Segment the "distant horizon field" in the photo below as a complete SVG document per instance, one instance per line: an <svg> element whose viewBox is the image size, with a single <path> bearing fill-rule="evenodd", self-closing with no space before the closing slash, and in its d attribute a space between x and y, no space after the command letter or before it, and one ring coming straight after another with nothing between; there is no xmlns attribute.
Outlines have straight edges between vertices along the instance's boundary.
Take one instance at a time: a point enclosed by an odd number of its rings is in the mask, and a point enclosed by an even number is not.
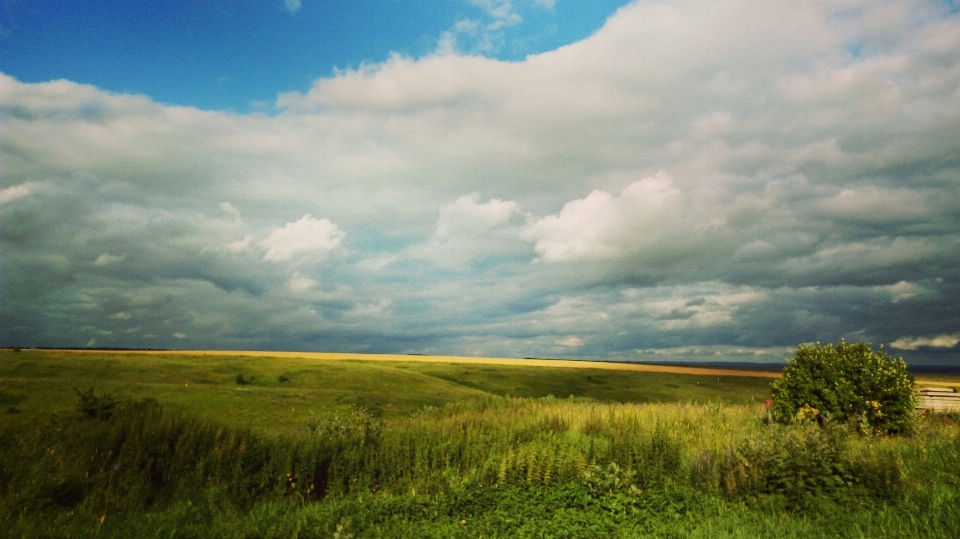
<svg viewBox="0 0 960 539"><path fill-rule="evenodd" d="M592 365L643 365L655 367L682 367L752 371L781 371L790 357L784 357L782 361L768 361L764 362L733 360L707 361L692 357L683 359L672 358L660 361L652 360L633 360L621 358L603 359L586 359L547 357L458 356L415 353L385 353L317 351L275 350L186 349L148 348L104 347L66 347L46 346L24 347L0 346L0 350L26 350L76 352L135 352L169 354L211 354L269 355L280 354L285 356L320 357L327 359L343 359L358 356L374 359L397 360L413 357L421 357L428 361L462 360L475 361L557 361ZM960 375L960 364L930 363L911 363L908 358L907 363L908 372L915 375ZM898 357L896 353L891 357Z"/></svg>
<svg viewBox="0 0 960 539"><path fill-rule="evenodd" d="M778 377L786 363L772 362L714 361L662 361L588 360L561 358L526 357L522 358L438 355L347 352L328 352L261 350L195 350L128 348L35 347L21 349L43 351L168 354L203 355L209 354L260 357L298 357L331 360L359 359L373 361L395 361L458 362L484 364L512 364L530 366L544 366L566 368L592 368L654 372L668 372L709 375L714 374L744 376ZM908 371L917 378L917 382L928 383L944 382L960 384L960 365L921 364L915 365L908 364ZM0 350L13 350L13 347L0 347Z"/></svg>
<svg viewBox="0 0 960 539"><path fill-rule="evenodd" d="M731 368L715 363L682 365L674 363L659 363L565 359L530 357L522 358L409 354L392 354L336 352L274 351L265 350L199 350L92 348L50 348L42 347L22 350L74 353L107 353L111 354L134 353L153 355L174 355L197 356L209 355L247 357L267 357L330 360L346 360L454 363L590 369L597 369L708 375L762 377L771 378L779 376L779 372L770 372L775 368L773 364L757 364L755 368L738 362L736 368Z"/></svg>
<svg viewBox="0 0 960 539"><path fill-rule="evenodd" d="M273 431L294 430L313 417L354 407L365 408L385 417L403 417L424 408L487 397L560 398L574 397L601 402L634 403L716 403L739 404L760 403L770 398L770 383L781 374L775 371L548 359L526 359L380 354L256 351L163 351L26 349L19 352L0 349L0 421L29 421L46 413L75 409L78 391L90 389L132 399L148 398L235 425ZM917 386L943 386L960 388L960 375L935 374L916 377ZM239 375L246 383L236 383Z"/></svg>
<svg viewBox="0 0 960 539"><path fill-rule="evenodd" d="M78 393L90 388L125 399L151 398L186 411L198 413L232 425L276 432L298 428L311 418L356 406L386 417L401 417L431 407L489 397L572 397L602 402L635 403L759 403L769 398L771 381L779 374L770 372L575 361L461 357L282 352L158 351L0 350L0 421L29 421L50 412L74 410ZM240 375L246 383L237 384Z"/></svg>

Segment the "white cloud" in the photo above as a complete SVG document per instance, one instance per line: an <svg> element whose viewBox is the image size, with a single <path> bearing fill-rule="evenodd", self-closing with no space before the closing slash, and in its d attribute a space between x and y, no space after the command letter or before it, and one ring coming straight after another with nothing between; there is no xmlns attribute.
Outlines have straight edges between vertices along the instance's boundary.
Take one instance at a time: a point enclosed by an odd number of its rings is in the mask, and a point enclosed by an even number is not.
<svg viewBox="0 0 960 539"><path fill-rule="evenodd" d="M382 64L364 64L358 69L339 72L334 78L316 80L307 94L292 92L280 94L277 100L277 107L297 111L309 111L326 106L366 109L378 109L402 111L432 108L438 106L467 104L476 98L485 99L484 94L497 88L491 78L505 69L500 62L480 57L450 55L446 56L432 56L416 60L393 54Z"/></svg>
<svg viewBox="0 0 960 539"><path fill-rule="evenodd" d="M698 327L703 328L732 323L737 310L744 305L768 300L769 296L765 291L757 291L745 286L743 289L719 294L711 294L691 298L683 296L673 298L650 301L644 304L647 311L654 314L658 319L658 325L665 330L674 330Z"/></svg>
<svg viewBox="0 0 960 539"><path fill-rule="evenodd" d="M886 189L875 186L867 186L860 188L845 188L832 197L822 199L817 203L824 212L838 219L876 222L917 221L929 218L931 213L925 194L911 189Z"/></svg>
<svg viewBox="0 0 960 539"><path fill-rule="evenodd" d="M301 9L302 5L301 0L283 0L284 6L286 10L292 14L297 13Z"/></svg>
<svg viewBox="0 0 960 539"><path fill-rule="evenodd" d="M251 234L247 234L242 239L231 242L226 245L226 250L231 253L236 254L247 252L252 248L253 237Z"/></svg>
<svg viewBox="0 0 960 539"><path fill-rule="evenodd" d="M394 254L395 255L379 255L363 259L358 262L355 267L362 271L375 273L382 270L391 264L397 261L400 257Z"/></svg>
<svg viewBox="0 0 960 539"><path fill-rule="evenodd" d="M889 344L892 348L904 350L916 350L921 347L942 348L951 348L960 343L960 335L941 335L934 337L902 337Z"/></svg>
<svg viewBox="0 0 960 539"><path fill-rule="evenodd" d="M0 205L27 196L36 189L37 185L35 182L27 182L22 184L9 187L8 188L0 189Z"/></svg>
<svg viewBox="0 0 960 539"><path fill-rule="evenodd" d="M457 198L454 202L441 207L433 233L426 241L413 245L402 254L386 258L377 258L362 262L364 268L374 269L407 257L428 260L438 267L466 269L472 261L480 259L491 259L504 256L519 256L528 253L527 244L520 239L525 217L516 202L497 199L481 202L477 192Z"/></svg>
<svg viewBox="0 0 960 539"><path fill-rule="evenodd" d="M240 211L228 202L222 202L219 206L221 210L237 220L241 219Z"/></svg>
<svg viewBox="0 0 960 539"><path fill-rule="evenodd" d="M338 226L327 219L314 219L308 214L295 222L289 222L282 228L273 227L270 235L258 244L267 251L263 260L278 262L288 261L299 255L313 253L320 254L334 250L340 246L345 234Z"/></svg>
<svg viewBox="0 0 960 539"><path fill-rule="evenodd" d="M106 266L120 262L126 259L126 254L122 255L113 255L106 253L100 254L94 262L94 266L101 267Z"/></svg>
<svg viewBox="0 0 960 539"><path fill-rule="evenodd" d="M368 303L358 303L351 309L345 313L347 317L364 319L375 318L383 318L388 314L391 303L389 299L383 298L379 298Z"/></svg>
<svg viewBox="0 0 960 539"><path fill-rule="evenodd" d="M688 201L680 191L672 186L670 177L661 172L656 176L634 182L622 190L618 197L597 189L586 197L566 203L557 215L551 215L533 222L524 235L536 243L535 250L541 259L550 262L559 262L586 259L603 259L616 258L628 253L641 251L684 232L683 217L687 211Z"/></svg>
<svg viewBox="0 0 960 539"><path fill-rule="evenodd" d="M317 280L301 275L298 270L288 281L289 289L295 292L303 292L312 288L317 284Z"/></svg>
<svg viewBox="0 0 960 539"><path fill-rule="evenodd" d="M492 199L485 203L479 203L480 197L476 192L458 198L453 204L446 206L441 209L435 232L437 238L446 239L461 236L469 236L506 223L519 211L517 203L513 201L504 201L497 199Z"/></svg>
<svg viewBox="0 0 960 539"><path fill-rule="evenodd" d="M812 254L784 261L783 266L786 271L798 274L823 273L845 274L891 268L900 268L939 258L944 251L957 247L958 239L943 238L936 243L929 238L898 237L896 238L880 237L861 241L852 241L824 246Z"/></svg>
<svg viewBox="0 0 960 539"><path fill-rule="evenodd" d="M730 114L725 111L718 111L696 120L691 129L691 135L696 139L707 139L728 133L734 127L735 123Z"/></svg>
<svg viewBox="0 0 960 539"><path fill-rule="evenodd" d="M668 0L630 3L585 40L511 63L455 52L496 45L536 0L478 2L479 10L451 31L446 50L419 59L395 55L315 80L308 91L281 93L274 114L214 112L162 104L63 80L29 85L1 75L0 255L7 286L0 329L62 327L41 316L84 319L105 304L104 324L138 324L142 335L171 335L161 322L205 313L205 334L242 345L289 343L287 329L315 336L317 315L329 322L352 318L338 345L360 336L388 349L401 333L423 348L473 350L463 335L476 334L483 350L555 349L557 338L575 334L585 342L576 355L676 346L699 339L769 346L831 338L865 329L875 342L890 342L901 335L955 335L956 322L942 305L955 305L960 247L960 182L956 128L960 123L960 19L927 4L903 2L785 2ZM342 247L348 229L351 252L326 264L321 292L311 263ZM139 290L150 282L155 321L119 290ZM389 301L375 325L344 313L373 312ZM299 309L322 295L315 316ZM91 336L77 331L71 342L82 344ZM132 312L133 319L109 318L115 312Z"/></svg>
<svg viewBox="0 0 960 539"><path fill-rule="evenodd" d="M584 345L584 341L580 338L575 336L571 336L557 341L556 342L557 345L568 348L578 348Z"/></svg>
<svg viewBox="0 0 960 539"><path fill-rule="evenodd" d="M484 9L487 14L493 21L488 25L488 30L496 30L504 26L510 26L518 24L522 21L522 17L515 11L511 0L467 0L472 4Z"/></svg>
<svg viewBox="0 0 960 539"><path fill-rule="evenodd" d="M932 292L917 284L901 280L897 284L875 287L876 290L890 294L892 302L895 303L920 297L927 296Z"/></svg>

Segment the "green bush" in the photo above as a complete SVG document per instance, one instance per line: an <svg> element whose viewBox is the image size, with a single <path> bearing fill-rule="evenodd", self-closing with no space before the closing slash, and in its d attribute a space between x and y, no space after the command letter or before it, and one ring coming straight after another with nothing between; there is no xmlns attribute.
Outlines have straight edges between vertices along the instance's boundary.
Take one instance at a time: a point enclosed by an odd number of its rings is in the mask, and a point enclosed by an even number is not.
<svg viewBox="0 0 960 539"><path fill-rule="evenodd" d="M783 371L783 376L772 384L774 403L771 411L774 418L782 422L812 420L822 423L830 420L853 423L863 432L904 433L912 429L916 397L913 392L913 381L902 358L892 358L880 350L875 352L869 343L849 343L842 340L839 345L804 344L798 347L795 358L789 361Z"/></svg>

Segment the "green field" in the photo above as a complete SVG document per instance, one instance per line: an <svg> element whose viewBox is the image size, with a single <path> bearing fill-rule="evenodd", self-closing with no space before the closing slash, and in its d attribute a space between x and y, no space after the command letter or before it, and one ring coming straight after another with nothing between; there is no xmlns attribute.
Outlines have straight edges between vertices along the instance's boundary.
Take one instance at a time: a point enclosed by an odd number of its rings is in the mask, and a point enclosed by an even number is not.
<svg viewBox="0 0 960 539"><path fill-rule="evenodd" d="M769 379L746 377L719 377L649 372L416 362L382 362L358 360L322 360L281 357L245 357L222 355L147 355L135 353L66 352L26 350L19 352L0 350L0 407L19 410L7 420L33 420L37 414L75 407L77 390L96 389L127 398L150 398L236 426L273 431L299 428L310 416L358 405L386 418L408 415L426 406L437 406L487 395L526 397L584 397L603 402L676 402L748 404L769 399ZM237 374L253 381L243 386L236 384ZM281 375L290 381L279 382Z"/></svg>
<svg viewBox="0 0 960 539"><path fill-rule="evenodd" d="M769 378L408 361L330 360L209 355L26 351L0 351L0 520L4 537L364 538L369 537L960 537L960 435L955 414L920 417L919 430L907 437L861 435L843 425L772 424L759 403L769 397Z"/></svg>

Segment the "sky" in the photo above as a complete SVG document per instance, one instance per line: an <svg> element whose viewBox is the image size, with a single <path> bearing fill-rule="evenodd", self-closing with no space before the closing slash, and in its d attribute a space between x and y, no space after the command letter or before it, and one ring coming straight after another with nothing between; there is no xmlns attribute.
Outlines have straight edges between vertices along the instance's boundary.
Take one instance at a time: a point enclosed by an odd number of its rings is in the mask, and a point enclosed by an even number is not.
<svg viewBox="0 0 960 539"><path fill-rule="evenodd" d="M620 361L783 362L801 342L868 341L912 364L960 365L960 4L953 0L812 0L804 2L664 0L390 0L102 1L0 0L0 346L32 346L293 350L595 359Z"/></svg>

